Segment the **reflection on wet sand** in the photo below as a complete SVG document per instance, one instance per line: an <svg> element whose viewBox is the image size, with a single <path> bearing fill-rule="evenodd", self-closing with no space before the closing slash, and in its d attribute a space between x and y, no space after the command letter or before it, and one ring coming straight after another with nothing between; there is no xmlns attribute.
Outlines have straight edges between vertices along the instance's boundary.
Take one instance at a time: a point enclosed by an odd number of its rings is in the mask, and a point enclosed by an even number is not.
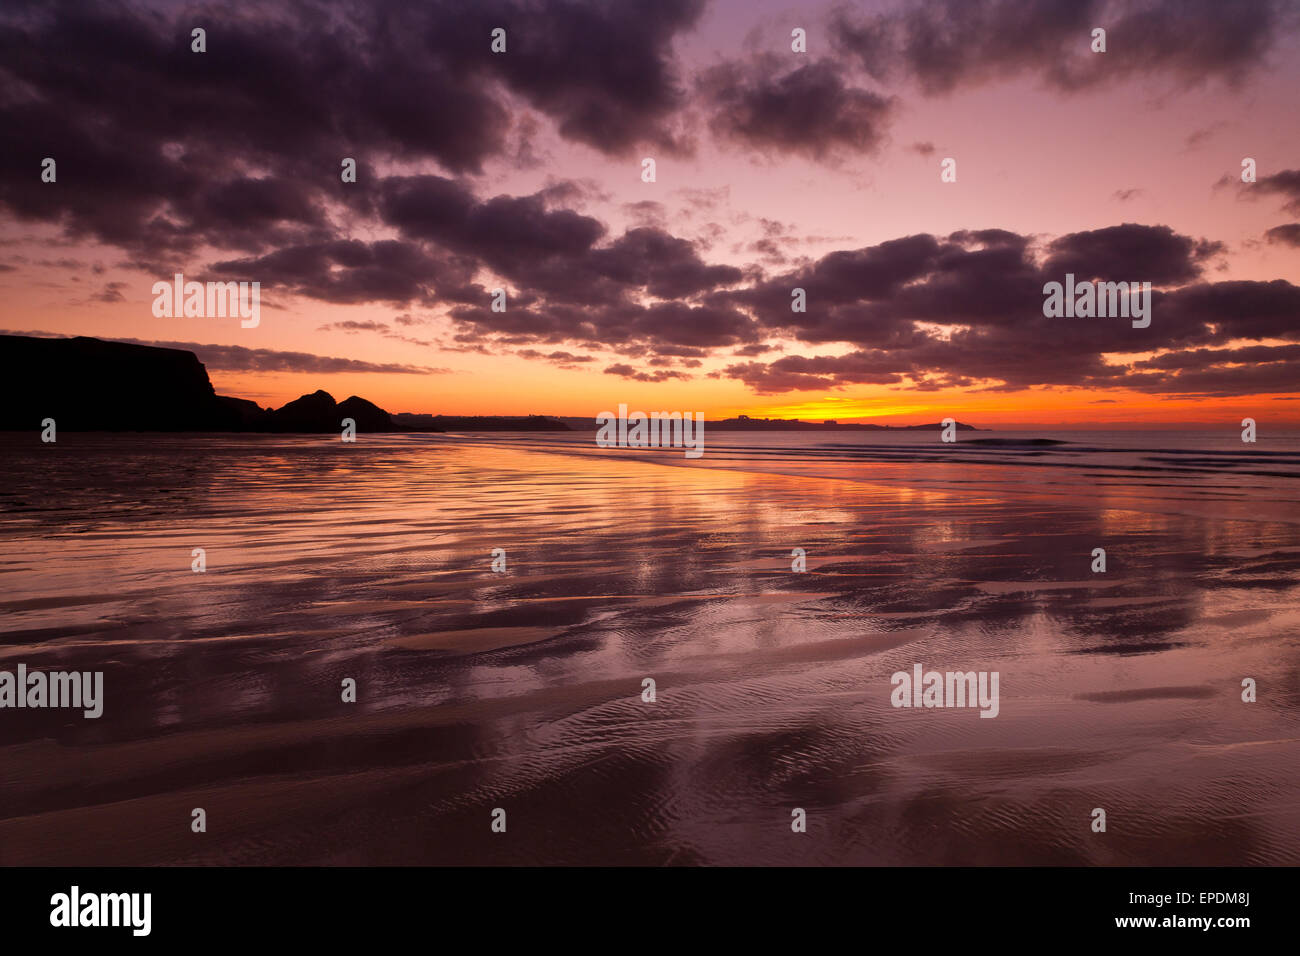
<svg viewBox="0 0 1300 956"><path fill-rule="evenodd" d="M0 532L4 662L105 672L105 716L93 722L46 710L0 713L0 864L323 863L1296 864L1300 859L1297 601L1300 513L1266 486L1242 485L1245 502L1185 494L1174 508L1136 472L1110 472L1104 490L1072 477L1049 486L1019 467L853 460L822 463L661 462L414 435L343 445L311 437L66 436L55 455L7 436ZM890 674L913 666L1001 672L1001 712L891 709ZM508 834L490 833L491 808L508 810ZM191 808L207 810L208 833L190 833ZM1107 808L1108 833L1090 832L1090 811ZM808 833L790 832L792 808L808 810ZM1258 703L1241 702L1242 677L1258 681ZM1090 573L1093 548L1107 548L1107 573ZM192 548L206 550L207 573L190 571ZM341 702L341 681L357 680L357 703ZM806 549L807 572L791 571L792 548ZM506 549L507 571L492 572L492 549ZM959 470L966 485L942 487L945 469ZM656 701L642 701L643 678L656 680Z"/></svg>

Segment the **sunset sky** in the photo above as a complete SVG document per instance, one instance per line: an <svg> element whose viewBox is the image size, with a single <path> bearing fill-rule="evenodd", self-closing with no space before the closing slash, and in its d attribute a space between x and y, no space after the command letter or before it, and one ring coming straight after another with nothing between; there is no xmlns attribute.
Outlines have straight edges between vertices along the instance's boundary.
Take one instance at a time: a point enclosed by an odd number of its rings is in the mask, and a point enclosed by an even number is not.
<svg viewBox="0 0 1300 956"><path fill-rule="evenodd" d="M460 2L191 4L7 1L0 16L0 325L7 333L95 336L195 350L219 392L277 406L313 389L366 397L392 412L590 415L617 407L911 424L952 416L982 427L1171 427L1240 421L1300 426L1300 4L1217 0L859 3L657 0L602 3ZM235 318L154 318L152 285L179 272L189 279L261 282L261 325L245 330ZM1151 327L1116 318L1044 318L1042 285L1066 276L1153 283ZM340 182L342 158L357 159L358 182ZM790 311L793 288L806 289L807 313ZM507 289L507 312L489 310L495 287ZM1245 157L1257 161L1257 183L1240 182ZM57 182L41 182L43 158L57 160ZM957 182L941 182L941 160L955 158ZM807 53L791 51L792 29L807 31ZM206 53L191 51L192 28L206 29ZM507 52L490 51L495 27L506 29ZM1106 29L1106 53L1089 49L1096 27ZM645 157L655 159L656 182L641 181Z"/></svg>

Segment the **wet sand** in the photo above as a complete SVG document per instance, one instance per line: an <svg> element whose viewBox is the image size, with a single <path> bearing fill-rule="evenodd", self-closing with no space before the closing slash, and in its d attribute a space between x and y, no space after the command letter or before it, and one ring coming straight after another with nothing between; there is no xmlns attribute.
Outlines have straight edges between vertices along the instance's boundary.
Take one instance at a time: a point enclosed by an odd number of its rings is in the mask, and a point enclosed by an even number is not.
<svg viewBox="0 0 1300 956"><path fill-rule="evenodd" d="M1172 491L1138 468L1060 473L1034 465L711 455L690 463L426 435L363 440L352 446L322 438L62 435L56 446L0 435L0 668L104 670L105 716L91 721L72 711L0 709L0 864L1030 864L1271 865L1300 863L1300 515L1288 477L1194 473ZM927 669L1000 672L1000 711L891 708L890 675L918 663ZM1092 548L1107 548L1107 573L1090 572ZM1259 701L1242 703L1241 678L1257 680ZM807 810L808 833L790 832L794 807ZM207 833L190 832L192 808L206 809ZM1090 831L1092 808L1106 808L1107 833ZM494 807L507 810L507 833L490 832ZM206 550L207 572L191 572L192 548ZM791 571L791 549L806 550L807 572ZM343 679L357 681L357 702L341 701ZM506 550L506 571L492 571L493 548ZM643 679L654 678L656 701L642 701Z"/></svg>

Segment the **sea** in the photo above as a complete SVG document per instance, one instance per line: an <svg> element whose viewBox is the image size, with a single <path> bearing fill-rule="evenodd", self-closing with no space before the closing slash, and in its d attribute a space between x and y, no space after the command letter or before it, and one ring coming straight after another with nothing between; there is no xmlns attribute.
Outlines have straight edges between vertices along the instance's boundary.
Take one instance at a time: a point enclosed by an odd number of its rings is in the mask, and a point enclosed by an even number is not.
<svg viewBox="0 0 1300 956"><path fill-rule="evenodd" d="M960 432L952 445L930 432L726 432L705 430L704 455L688 460L681 449L598 448L591 433L308 435L72 434L0 433L0 671L103 673L102 712L0 705L0 865L408 864L799 865L1297 865L1300 857L1300 434L1220 432ZM997 717L970 706L897 706L898 675L997 673Z"/></svg>

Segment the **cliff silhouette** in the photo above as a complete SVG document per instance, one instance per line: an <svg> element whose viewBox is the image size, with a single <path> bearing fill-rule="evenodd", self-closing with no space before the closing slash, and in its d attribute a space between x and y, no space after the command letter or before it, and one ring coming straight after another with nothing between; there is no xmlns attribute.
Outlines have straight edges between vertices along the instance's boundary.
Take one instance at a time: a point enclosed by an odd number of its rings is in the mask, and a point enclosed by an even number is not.
<svg viewBox="0 0 1300 956"><path fill-rule="evenodd" d="M202 362L190 351L100 340L92 337L58 338L0 335L0 430L40 430L43 419L52 418L60 431L203 431L340 432L344 417L355 420L357 432L385 432L398 430L388 412L355 395L339 403L324 390L305 395L277 409L263 409L254 402L216 394Z"/></svg>

